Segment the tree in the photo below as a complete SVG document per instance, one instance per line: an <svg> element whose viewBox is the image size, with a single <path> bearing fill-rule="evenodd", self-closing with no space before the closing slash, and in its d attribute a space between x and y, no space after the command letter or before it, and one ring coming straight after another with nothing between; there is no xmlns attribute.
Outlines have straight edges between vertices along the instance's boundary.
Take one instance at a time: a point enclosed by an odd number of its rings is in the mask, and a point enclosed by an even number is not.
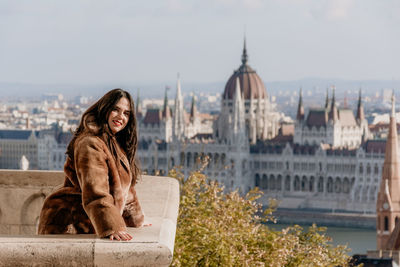
<svg viewBox="0 0 400 267"><path fill-rule="evenodd" d="M330 238L325 235L325 229L314 225L306 231L301 227L296 225L277 231L268 227L265 222L274 220L272 213L275 207L275 202L271 201L270 205L263 213L261 205L256 200L263 194L257 188L242 196L236 191L225 193L223 187L216 182L208 180L206 176L199 171L192 172L186 180L177 168L169 172L169 176L177 178L180 182L181 189L180 204L174 253L173 266L348 266L349 256L345 253L349 250L344 246L333 247L329 242Z"/></svg>

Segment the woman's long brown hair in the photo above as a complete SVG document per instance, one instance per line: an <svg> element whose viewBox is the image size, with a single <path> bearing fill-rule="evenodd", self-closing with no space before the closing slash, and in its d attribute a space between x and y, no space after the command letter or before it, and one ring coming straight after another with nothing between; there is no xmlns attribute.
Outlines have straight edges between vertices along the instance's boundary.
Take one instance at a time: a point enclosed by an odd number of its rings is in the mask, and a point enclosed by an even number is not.
<svg viewBox="0 0 400 267"><path fill-rule="evenodd" d="M119 145L125 152L130 165L133 180L135 183L140 172L138 164L135 159L138 143L137 128L137 124L134 103L132 97L127 91L118 88L112 90L107 93L83 113L79 126L75 131L72 139L67 148L66 154L72 159L74 158L74 145L77 138L81 135L87 132L90 132L101 138L106 144L115 158L115 159L119 161L115 145L115 139ZM120 131L114 135L108 125L108 119L109 115L122 97L127 98L130 104L130 110L128 124ZM95 132L90 130L88 126L89 123L93 123L99 128Z"/></svg>

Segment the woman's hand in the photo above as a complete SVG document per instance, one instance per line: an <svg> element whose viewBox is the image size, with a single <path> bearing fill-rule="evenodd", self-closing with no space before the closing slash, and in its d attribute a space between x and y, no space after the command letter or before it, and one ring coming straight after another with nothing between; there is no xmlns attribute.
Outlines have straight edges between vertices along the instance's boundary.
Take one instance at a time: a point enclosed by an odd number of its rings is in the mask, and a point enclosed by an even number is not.
<svg viewBox="0 0 400 267"><path fill-rule="evenodd" d="M117 231L113 233L114 234L109 235L110 240L127 241L131 240L132 238L132 237L128 232L124 231Z"/></svg>

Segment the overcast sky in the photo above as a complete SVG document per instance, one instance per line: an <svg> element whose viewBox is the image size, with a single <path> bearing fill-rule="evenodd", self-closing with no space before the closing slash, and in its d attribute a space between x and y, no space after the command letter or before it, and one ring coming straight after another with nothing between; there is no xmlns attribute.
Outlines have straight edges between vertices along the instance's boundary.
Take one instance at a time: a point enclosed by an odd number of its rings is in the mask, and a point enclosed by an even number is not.
<svg viewBox="0 0 400 267"><path fill-rule="evenodd" d="M193 82L206 82L225 81L240 64L244 32L246 32L249 63L265 82L294 80L306 77L349 79L371 79L400 80L400 1L396 0L184 0L119 0L81 0L57 1L51 0L0 0L0 82L45 83L103 83L124 82L129 83L174 81L179 71L182 80Z"/></svg>

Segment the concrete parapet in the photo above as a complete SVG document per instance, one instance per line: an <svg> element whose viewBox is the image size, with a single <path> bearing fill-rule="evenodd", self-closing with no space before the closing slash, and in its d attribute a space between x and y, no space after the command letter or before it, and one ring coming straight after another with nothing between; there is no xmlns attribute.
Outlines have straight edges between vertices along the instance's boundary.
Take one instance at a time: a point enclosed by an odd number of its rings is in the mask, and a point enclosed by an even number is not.
<svg viewBox="0 0 400 267"><path fill-rule="evenodd" d="M381 263L385 260L387 261L388 260L392 262L392 265L389 266L399 266L400 260L400 251L396 250L374 250L372 251L367 251L367 259L376 261L376 264ZM382 264L378 266L387 266Z"/></svg>
<svg viewBox="0 0 400 267"><path fill-rule="evenodd" d="M0 266L131 266L168 266L172 260L179 204L179 183L174 179L166 177L144 176L135 187L145 215L146 222L151 223L151 227L133 228L128 229L134 238L130 241L111 241L107 239L101 239L94 235L49 235L37 236L32 233L26 234L22 231L14 235L0 235ZM29 199L36 200L27 195L32 194L37 195L39 191L46 195L56 186L63 182L63 172L35 171L6 171L0 170L0 187L10 198L15 190L25 190L25 194L17 193L24 197L21 202L25 203ZM0 223L7 221L7 217L14 216L3 211L8 211L5 207L0 215ZM24 226L19 225L14 222L10 227L19 227L18 229L28 228L31 232L35 225L31 223ZM14 210L14 214L22 214L21 210ZM38 214L32 214L30 218L37 218ZM22 207L16 203L15 207ZM37 207L41 202L37 201Z"/></svg>

